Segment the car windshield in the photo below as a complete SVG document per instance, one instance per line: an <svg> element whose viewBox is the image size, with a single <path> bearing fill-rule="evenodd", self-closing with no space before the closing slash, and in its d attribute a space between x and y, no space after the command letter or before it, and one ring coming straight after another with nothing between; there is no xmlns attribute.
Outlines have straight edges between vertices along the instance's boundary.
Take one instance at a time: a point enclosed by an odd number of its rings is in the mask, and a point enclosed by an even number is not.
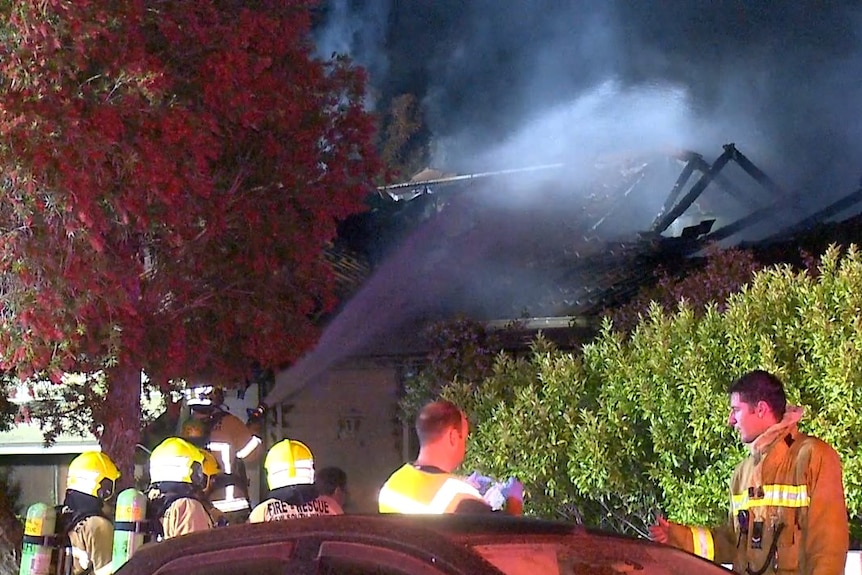
<svg viewBox="0 0 862 575"><path fill-rule="evenodd" d="M727 570L689 554L673 548L641 544L623 540L579 540L569 543L554 542L540 543L507 543L475 545L474 549L489 562L508 575L618 575L622 574L641 575L727 575Z"/></svg>

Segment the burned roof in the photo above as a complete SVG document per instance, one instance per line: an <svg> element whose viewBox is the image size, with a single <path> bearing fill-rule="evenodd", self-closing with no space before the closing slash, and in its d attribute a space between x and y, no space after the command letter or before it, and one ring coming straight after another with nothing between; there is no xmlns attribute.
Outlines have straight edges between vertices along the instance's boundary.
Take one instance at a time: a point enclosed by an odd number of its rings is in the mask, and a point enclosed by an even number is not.
<svg viewBox="0 0 862 575"><path fill-rule="evenodd" d="M371 273L344 309L350 323L350 306L362 311L354 321L367 323L353 331L366 351L404 347L418 325L458 314L485 321L513 318L594 317L602 310L625 302L653 279L658 266L671 270L685 266L710 243L759 245L780 240L853 209L862 198L862 189L816 212L805 213L800 202L731 144L712 163L687 150L597 160L589 166L544 166L456 176L428 170L415 181L379 188L375 205L341 236L346 253L362 253Z"/></svg>
<svg viewBox="0 0 862 575"><path fill-rule="evenodd" d="M797 238L809 237L812 246L822 244L838 230L862 239L861 188L813 211L803 199L785 191L730 143L712 163L696 153L683 151L606 159L587 166L550 166L439 178L398 185L398 201L384 187L370 199L370 210L344 224L333 259L341 264L341 280L357 279L363 269L354 262L367 262L369 273L328 321L316 347L279 376L278 395L266 399L276 401L300 389L343 361L362 359L411 362L428 352L422 329L432 322L461 316L499 326L515 318L531 329L513 335L512 345L528 343L538 328L557 342L576 346L592 337L600 312L630 299L643 286L654 282L658 265L670 272L689 268L712 242L724 246L742 245L776 257L792 249Z"/></svg>

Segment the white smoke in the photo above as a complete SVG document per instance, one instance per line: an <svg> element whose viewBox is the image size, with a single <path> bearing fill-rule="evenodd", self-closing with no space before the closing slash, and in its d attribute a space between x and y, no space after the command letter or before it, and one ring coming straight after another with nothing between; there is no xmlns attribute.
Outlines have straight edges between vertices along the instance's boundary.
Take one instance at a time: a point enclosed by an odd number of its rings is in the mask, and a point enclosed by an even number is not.
<svg viewBox="0 0 862 575"><path fill-rule="evenodd" d="M318 29L315 40L318 55L323 58L328 58L335 54L349 56L357 63L367 69L374 78L385 77L388 72L388 58L385 48L385 41L390 10L390 0L376 0L369 2L363 2L357 5L349 0L329 0L324 8L327 10L326 25ZM369 94L370 102L372 106L375 99L373 94Z"/></svg>
<svg viewBox="0 0 862 575"><path fill-rule="evenodd" d="M610 80L586 91L570 102L554 106L533 118L528 118L520 128L497 146L487 145L475 153L478 163L495 167L507 167L521 163L561 162L567 164L579 165L607 154L630 153L634 155L661 150L676 149L691 141L696 129L686 90L678 86L661 85L642 87L624 87L618 81Z"/></svg>
<svg viewBox="0 0 862 575"><path fill-rule="evenodd" d="M606 143L618 144L620 154L638 143L689 147L709 157L721 154L720 144L733 142L759 165L789 186L809 195L829 195L818 186L839 194L854 190L862 168L862 36L862 13L857 2L835 2L815 9L799 3L770 3L742 0L729 11L719 3L640 4L611 0L607 2L538 0L528 3L502 3L492 0L438 0L428 4L331 0L331 16L320 37L371 66L371 82L381 88L383 99L409 91L422 99L439 167L456 172L483 171L492 167L482 164L499 145L503 163L511 164L505 150L517 150L519 141L529 153L521 163L550 161L536 157L546 148L551 155L577 155L593 146L607 151ZM592 105L596 117L587 117ZM647 113L650 122L637 117Z"/></svg>

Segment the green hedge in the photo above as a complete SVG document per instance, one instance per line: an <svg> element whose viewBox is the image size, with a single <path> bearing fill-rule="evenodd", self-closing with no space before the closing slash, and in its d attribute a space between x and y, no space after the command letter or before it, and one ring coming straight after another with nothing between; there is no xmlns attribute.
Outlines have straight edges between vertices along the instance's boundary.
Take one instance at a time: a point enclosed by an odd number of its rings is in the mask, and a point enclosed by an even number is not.
<svg viewBox="0 0 862 575"><path fill-rule="evenodd" d="M785 265L757 272L751 283L729 298L723 311L711 306L696 313L684 302L671 314L654 305L629 336L616 332L607 320L598 337L579 354L560 352L540 337L527 357L498 356L492 374L477 384L453 382L441 394L466 407L474 427L464 469L478 469L494 476L516 475L524 480L529 492L529 512L545 516L571 516L577 507L588 523L642 533L657 509L676 521L704 524L722 520L727 510L727 485L735 464L744 456L744 448L727 422L728 408L727 385L749 369L762 368L778 374L786 383L789 401L807 408L800 428L831 443L842 457L849 512L856 517L862 505L860 443L862 424L862 257L853 245L845 254L831 247L814 273L795 271Z"/></svg>

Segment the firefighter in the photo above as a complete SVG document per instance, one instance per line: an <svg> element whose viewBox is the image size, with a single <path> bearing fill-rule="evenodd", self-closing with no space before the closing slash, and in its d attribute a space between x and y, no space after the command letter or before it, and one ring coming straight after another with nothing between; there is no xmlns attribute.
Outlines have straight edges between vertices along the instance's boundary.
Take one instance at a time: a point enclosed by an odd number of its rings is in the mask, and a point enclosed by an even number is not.
<svg viewBox="0 0 862 575"><path fill-rule="evenodd" d="M834 449L819 439L801 433L796 426L802 415L801 408L787 405L783 384L777 377L765 371L755 370L742 376L731 385L728 425L735 428L750 453L736 468L731 481L731 510L728 523L712 529L672 523L661 517L650 529L650 536L657 541L670 544L719 563L732 564L736 573L776 574L844 574L849 538L848 518L845 502L840 459Z"/></svg>
<svg viewBox="0 0 862 575"><path fill-rule="evenodd" d="M209 529L215 526L205 506L203 491L206 487L207 478L204 468L204 454L202 450L182 438L168 437L154 449L149 460L150 485L147 494L149 500L148 509L148 516L158 539L166 539L185 534Z"/></svg>
<svg viewBox="0 0 862 575"><path fill-rule="evenodd" d="M203 496L202 500L211 518L213 525L217 527L222 527L228 525L228 521L224 513L223 513L213 505L210 499L212 493L214 489L217 478L221 474L221 469L217 460L211 452L202 448L204 459L202 467L205 477L205 485L202 491Z"/></svg>
<svg viewBox="0 0 862 575"><path fill-rule="evenodd" d="M310 516L327 515L341 515L343 511L340 504L330 496L320 495L314 483L314 466L312 453L306 445L298 441L286 439L275 444L268 452L265 461L266 478L269 489L269 498L262 502L252 510L249 519L250 523L283 520Z"/></svg>
<svg viewBox="0 0 862 575"><path fill-rule="evenodd" d="M380 512L414 514L472 513L492 512L491 507L484 499L476 487L453 473L461 464L465 456L469 425L466 415L455 405L448 401L437 401L424 406L417 417L416 430L421 448L416 460L403 466L392 474L380 491L378 499ZM514 479L508 483L506 492L502 494L506 500L505 509L508 514L521 515L523 503L523 485Z"/></svg>
<svg viewBox="0 0 862 575"><path fill-rule="evenodd" d="M222 388L211 386L199 386L191 389L187 403L190 413L189 421L183 424L184 429L194 430L189 439L194 443L211 451L219 461L222 471L210 496L214 506L222 512L231 524L245 522L251 509L248 494L249 482L246 473L246 465L257 461L262 453L261 440L241 419L230 413L224 403L224 394Z"/></svg>
<svg viewBox="0 0 862 575"><path fill-rule="evenodd" d="M104 512L105 504L115 495L117 479L121 476L118 468L106 454L96 451L88 451L80 454L70 464L67 477L66 490L57 525L58 533L67 535L73 561L72 574L93 573L97 575L106 575L112 572L113 523Z"/></svg>

